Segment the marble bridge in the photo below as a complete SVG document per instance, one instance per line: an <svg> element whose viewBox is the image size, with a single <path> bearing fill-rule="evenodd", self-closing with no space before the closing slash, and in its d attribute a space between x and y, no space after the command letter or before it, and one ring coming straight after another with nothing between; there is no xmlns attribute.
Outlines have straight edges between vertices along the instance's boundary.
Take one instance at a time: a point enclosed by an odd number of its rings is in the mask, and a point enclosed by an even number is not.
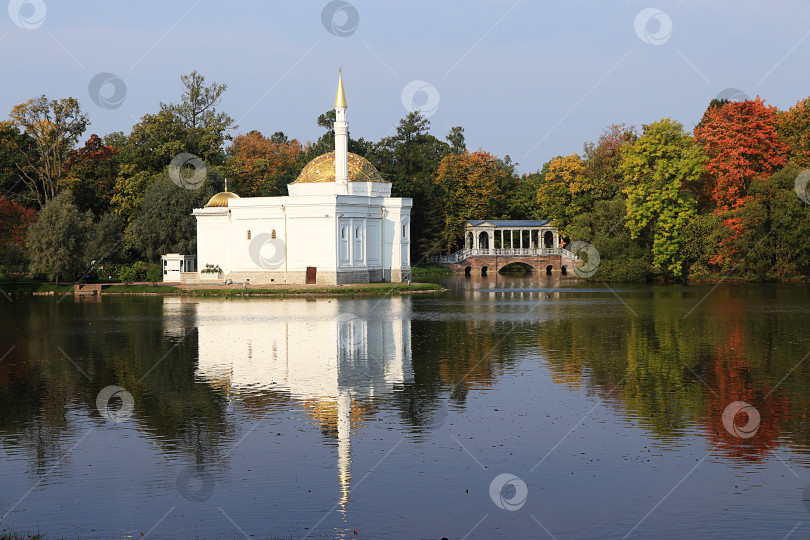
<svg viewBox="0 0 810 540"><path fill-rule="evenodd" d="M581 260L575 255L562 247L558 232L549 220L467 220L465 224L465 245L463 249L451 254L431 257L431 262L447 267L456 272L468 274L477 273L485 275L489 272L498 272L507 266L516 264L531 272L544 272L548 275L569 275L574 267L582 264Z"/></svg>

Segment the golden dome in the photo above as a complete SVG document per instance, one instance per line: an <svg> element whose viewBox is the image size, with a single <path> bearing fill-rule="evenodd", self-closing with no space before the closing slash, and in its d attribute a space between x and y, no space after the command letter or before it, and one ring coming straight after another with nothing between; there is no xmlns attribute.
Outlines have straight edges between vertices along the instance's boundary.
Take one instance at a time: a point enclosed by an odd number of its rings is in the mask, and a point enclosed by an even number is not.
<svg viewBox="0 0 810 540"><path fill-rule="evenodd" d="M228 199L239 198L239 196L232 192L225 191L218 193L211 198L205 206L206 208L213 207L228 207Z"/></svg>
<svg viewBox="0 0 810 540"><path fill-rule="evenodd" d="M318 183L335 182L335 151L318 156L307 164L293 183ZM375 167L366 159L356 154L349 152L348 157L349 182L385 182Z"/></svg>

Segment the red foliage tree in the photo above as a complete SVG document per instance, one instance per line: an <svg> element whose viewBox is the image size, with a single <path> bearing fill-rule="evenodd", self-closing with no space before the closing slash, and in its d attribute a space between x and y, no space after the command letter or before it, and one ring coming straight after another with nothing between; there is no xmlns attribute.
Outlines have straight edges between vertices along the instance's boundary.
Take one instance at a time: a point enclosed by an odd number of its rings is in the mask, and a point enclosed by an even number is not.
<svg viewBox="0 0 810 540"><path fill-rule="evenodd" d="M778 112L776 107L766 105L758 96L756 99L742 102L732 102L707 110L700 125L695 128L694 135L697 142L702 145L708 158L706 166L711 194L718 209L727 210L742 206L747 198L750 181L756 177L766 178L786 163L787 146L779 140L776 129Z"/></svg>
<svg viewBox="0 0 810 540"><path fill-rule="evenodd" d="M90 210L98 217L109 209L111 199L114 194L115 183L118 171L118 162L114 159L119 150L104 144L101 138L94 134L86 142L84 147L69 152L65 167L65 176L60 182L60 188L70 189L73 193L77 205L82 211Z"/></svg>
<svg viewBox="0 0 810 540"><path fill-rule="evenodd" d="M24 237L27 227L36 220L36 211L23 206L0 196L0 257L4 254L10 245L22 246L24 242Z"/></svg>

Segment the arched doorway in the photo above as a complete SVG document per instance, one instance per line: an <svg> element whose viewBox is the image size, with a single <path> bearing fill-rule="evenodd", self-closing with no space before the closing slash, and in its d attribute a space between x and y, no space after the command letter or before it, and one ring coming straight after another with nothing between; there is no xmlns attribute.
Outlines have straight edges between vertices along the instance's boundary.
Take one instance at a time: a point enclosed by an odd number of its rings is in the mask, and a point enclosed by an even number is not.
<svg viewBox="0 0 810 540"><path fill-rule="evenodd" d="M474 245L474 236L472 232L468 232L466 236L465 247L465 249L472 249Z"/></svg>
<svg viewBox="0 0 810 540"><path fill-rule="evenodd" d="M464 272L464 273L466 277L470 277L471 275L471 266L466 266Z"/></svg>
<svg viewBox="0 0 810 540"><path fill-rule="evenodd" d="M543 236L543 244L545 248L553 248L554 246L554 237L552 232L550 231L546 231Z"/></svg>
<svg viewBox="0 0 810 540"><path fill-rule="evenodd" d="M563 275L567 275L567 269L566 265L562 265L561 268L561 274Z"/></svg>
<svg viewBox="0 0 810 540"><path fill-rule="evenodd" d="M478 244L479 249L489 249L489 237L488 233L485 231L479 234L479 240Z"/></svg>
<svg viewBox="0 0 810 540"><path fill-rule="evenodd" d="M546 269L546 275L552 275L553 266L551 265L547 265L545 271Z"/></svg>
<svg viewBox="0 0 810 540"><path fill-rule="evenodd" d="M481 269L481 275L486 277L488 268L487 266L483 266Z"/></svg>

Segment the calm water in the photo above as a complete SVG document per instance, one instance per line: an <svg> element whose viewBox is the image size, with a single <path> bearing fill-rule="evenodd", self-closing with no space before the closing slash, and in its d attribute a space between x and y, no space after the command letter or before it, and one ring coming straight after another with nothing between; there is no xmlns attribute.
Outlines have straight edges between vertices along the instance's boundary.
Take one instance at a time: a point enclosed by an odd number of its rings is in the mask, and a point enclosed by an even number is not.
<svg viewBox="0 0 810 540"><path fill-rule="evenodd" d="M5 301L0 318L0 528L70 538L710 538L807 538L810 534L810 359L810 287L803 285L614 286L489 276L445 280L451 291L440 295L365 299L221 300L110 296L90 301L34 297Z"/></svg>

